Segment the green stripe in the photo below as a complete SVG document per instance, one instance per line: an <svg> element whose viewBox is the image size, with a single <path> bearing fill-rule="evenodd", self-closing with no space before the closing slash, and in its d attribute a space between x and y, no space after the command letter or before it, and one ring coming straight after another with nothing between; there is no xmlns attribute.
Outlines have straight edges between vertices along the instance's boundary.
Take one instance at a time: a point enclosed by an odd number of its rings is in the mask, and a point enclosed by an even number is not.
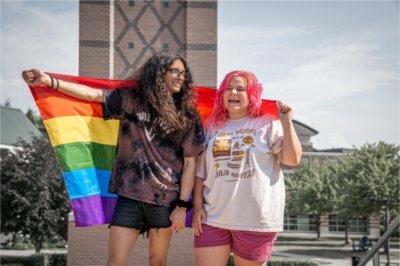
<svg viewBox="0 0 400 266"><path fill-rule="evenodd" d="M101 144L90 142L78 142L74 143L70 143L61 145L54 147L58 160L61 166L63 172L68 171L87 168L95 168L101 170L111 170L113 166L116 155L116 146L112 145Z"/></svg>

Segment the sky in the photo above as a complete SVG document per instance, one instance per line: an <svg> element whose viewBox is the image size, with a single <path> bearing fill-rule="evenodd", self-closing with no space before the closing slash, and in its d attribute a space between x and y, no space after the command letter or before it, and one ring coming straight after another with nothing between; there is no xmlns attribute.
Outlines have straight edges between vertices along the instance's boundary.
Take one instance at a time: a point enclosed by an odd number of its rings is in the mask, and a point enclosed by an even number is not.
<svg viewBox="0 0 400 266"><path fill-rule="evenodd" d="M264 87L263 98L278 99L291 105L295 114L294 118L310 126L320 133L311 139L316 149L337 148L349 148L379 141L396 144L400 143L399 71L399 1L226 1L218 1L218 83L222 80L224 74L235 69L249 70L255 74ZM32 97L19 75L24 68L37 67L46 71L74 75L78 74L79 5L77 1L1 1L1 102L10 101L12 106L26 111L29 107L36 110Z"/></svg>

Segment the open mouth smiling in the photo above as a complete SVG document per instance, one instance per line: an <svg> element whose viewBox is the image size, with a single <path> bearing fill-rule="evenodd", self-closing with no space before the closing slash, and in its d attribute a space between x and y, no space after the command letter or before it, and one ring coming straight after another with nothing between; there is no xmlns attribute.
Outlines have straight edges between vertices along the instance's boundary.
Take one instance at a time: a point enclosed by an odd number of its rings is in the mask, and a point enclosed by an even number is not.
<svg viewBox="0 0 400 266"><path fill-rule="evenodd" d="M228 102L231 103L240 103L240 100L229 99Z"/></svg>

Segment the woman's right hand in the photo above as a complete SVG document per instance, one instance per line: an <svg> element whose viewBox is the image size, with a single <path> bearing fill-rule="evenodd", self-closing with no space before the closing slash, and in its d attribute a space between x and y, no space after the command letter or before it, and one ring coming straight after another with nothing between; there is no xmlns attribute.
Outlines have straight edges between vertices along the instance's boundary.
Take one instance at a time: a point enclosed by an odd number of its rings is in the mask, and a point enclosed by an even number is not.
<svg viewBox="0 0 400 266"><path fill-rule="evenodd" d="M202 207L196 208L196 206L193 210L192 225L192 226L194 233L194 234L196 237L200 236L201 233L202 235L202 223L206 221L207 217L204 207L200 206Z"/></svg>
<svg viewBox="0 0 400 266"><path fill-rule="evenodd" d="M50 81L50 76L39 69L27 69L22 72L22 77L27 84L34 86L40 86L45 85L50 86L51 80Z"/></svg>

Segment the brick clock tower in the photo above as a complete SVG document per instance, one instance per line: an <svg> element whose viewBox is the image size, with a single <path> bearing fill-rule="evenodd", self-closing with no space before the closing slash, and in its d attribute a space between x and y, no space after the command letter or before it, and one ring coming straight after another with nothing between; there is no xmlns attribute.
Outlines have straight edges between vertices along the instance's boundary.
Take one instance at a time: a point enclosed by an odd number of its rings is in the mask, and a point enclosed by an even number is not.
<svg viewBox="0 0 400 266"><path fill-rule="evenodd" d="M80 1L79 28L80 33L79 40L79 75L84 76L118 79L124 79L137 69L153 54L162 50L177 52L184 56L189 62L196 84L212 87L216 87L217 59L217 1L84 1Z"/></svg>
<svg viewBox="0 0 400 266"><path fill-rule="evenodd" d="M85 1L81 0L79 6L79 76L115 79L126 79L138 69L150 56L159 51L166 50L180 53L187 59L194 77L195 84L210 87L216 87L217 77L217 4L216 0L203 1ZM107 258L108 227L106 225L83 228L76 228L71 214L68 231L68 265L105 265ZM168 265L194 265L193 246L193 233L189 228L173 236L168 257ZM148 265L148 240L140 236L131 255L128 265Z"/></svg>

